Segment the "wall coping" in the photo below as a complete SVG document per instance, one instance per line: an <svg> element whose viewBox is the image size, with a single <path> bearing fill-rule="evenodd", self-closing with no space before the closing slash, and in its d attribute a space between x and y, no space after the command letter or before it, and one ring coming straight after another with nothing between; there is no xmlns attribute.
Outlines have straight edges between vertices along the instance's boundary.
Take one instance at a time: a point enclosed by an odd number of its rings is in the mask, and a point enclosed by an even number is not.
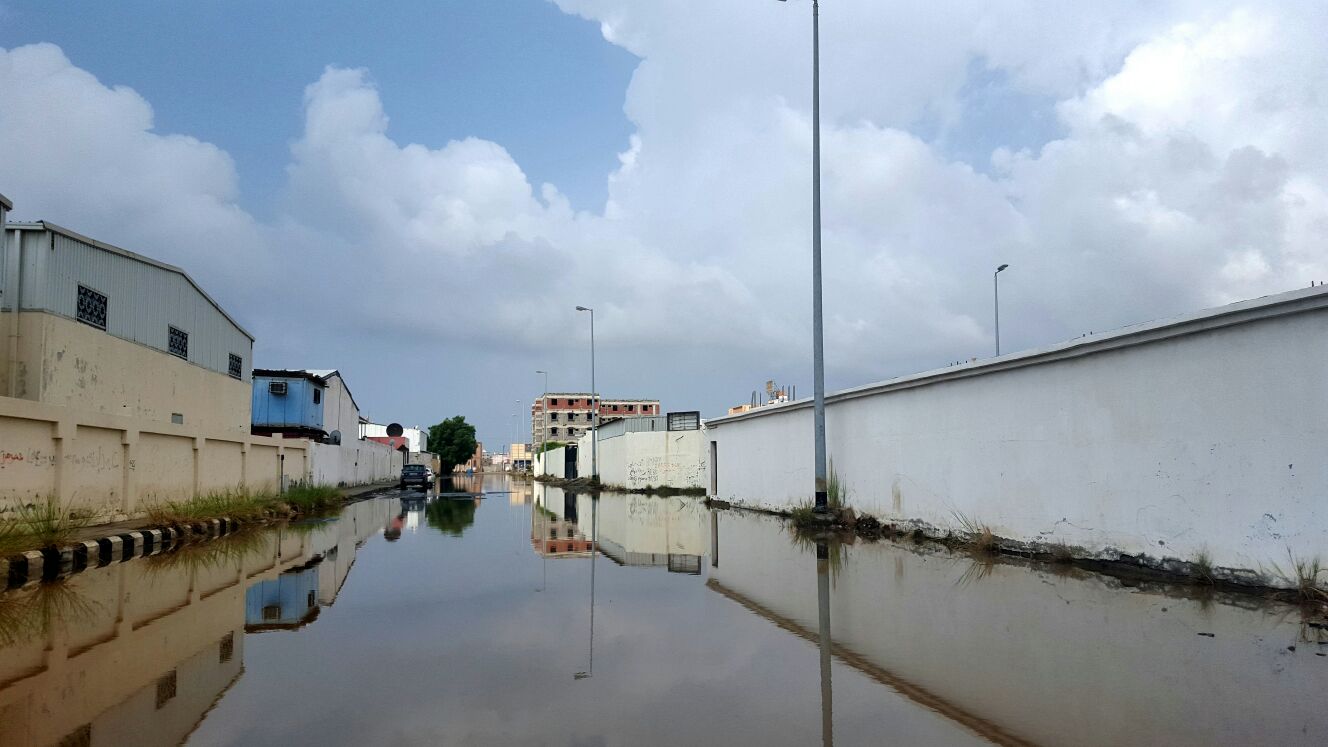
<svg viewBox="0 0 1328 747"><path fill-rule="evenodd" d="M1270 319L1328 309L1328 286L1315 286L1234 303L1177 316L1150 321L1029 350L894 378L828 393L825 398L827 404L876 395L1075 359L1085 356L1135 347ZM705 420L705 426L712 428L755 418L787 413L813 407L813 399L809 397L744 412Z"/></svg>

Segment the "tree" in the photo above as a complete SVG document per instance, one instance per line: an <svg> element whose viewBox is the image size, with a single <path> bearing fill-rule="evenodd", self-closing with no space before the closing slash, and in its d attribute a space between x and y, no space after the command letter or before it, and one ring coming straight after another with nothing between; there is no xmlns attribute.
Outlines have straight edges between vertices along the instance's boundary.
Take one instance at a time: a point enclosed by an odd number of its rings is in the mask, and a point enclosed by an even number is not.
<svg viewBox="0 0 1328 747"><path fill-rule="evenodd" d="M466 422L464 416L458 415L430 427L428 431L427 446L429 451L438 455L441 463L441 473L445 475L452 472L455 466L463 464L473 456L477 448L476 431L474 426Z"/></svg>
<svg viewBox="0 0 1328 747"><path fill-rule="evenodd" d="M474 524L474 516L480 499L456 499L441 497L427 505L425 510L427 523L444 533L456 537L461 537L465 529Z"/></svg>

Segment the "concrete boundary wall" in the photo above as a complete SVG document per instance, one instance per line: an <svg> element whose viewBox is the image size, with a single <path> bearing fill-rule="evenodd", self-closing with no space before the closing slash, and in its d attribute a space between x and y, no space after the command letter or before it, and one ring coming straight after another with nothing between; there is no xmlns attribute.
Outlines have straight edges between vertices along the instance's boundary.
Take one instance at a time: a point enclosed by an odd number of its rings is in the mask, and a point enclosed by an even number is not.
<svg viewBox="0 0 1328 747"><path fill-rule="evenodd" d="M620 433L611 437L601 437L598 444L600 481L605 486L636 490L652 487L666 487L684 489L705 487L708 471L707 438L705 429L685 431L641 431ZM578 446L578 473L584 476L592 475L592 441L594 436L592 432L581 437Z"/></svg>
<svg viewBox="0 0 1328 747"><path fill-rule="evenodd" d="M1328 291L1313 287L1031 351L838 392L827 397L827 446L850 506L890 521L917 522L943 530L961 530L965 522L989 526L997 536L1033 543L1063 543L1104 558L1126 554L1192 561L1205 553L1215 566L1256 571L1266 582L1277 582L1277 567L1290 572L1291 559L1328 558L1328 364ZM803 400L708 421L716 456L711 468L715 496L741 505L782 509L810 501L813 486L811 402Z"/></svg>
<svg viewBox="0 0 1328 747"><path fill-rule="evenodd" d="M148 506L165 501L183 500L211 492L241 488L257 491L278 491L283 477L288 482L308 479L308 441L262 437L234 431L205 431L194 427L104 414L0 396L0 511L55 496L63 508L110 522L142 515Z"/></svg>
<svg viewBox="0 0 1328 747"><path fill-rule="evenodd" d="M399 479L403 463L403 454L388 445L368 440L351 440L338 445L314 443L309 444L311 482L320 485L332 485L342 487L360 485Z"/></svg>
<svg viewBox="0 0 1328 747"><path fill-rule="evenodd" d="M566 447L560 447L556 449L551 449L535 456L533 470L535 476L547 476L553 478L566 479Z"/></svg>

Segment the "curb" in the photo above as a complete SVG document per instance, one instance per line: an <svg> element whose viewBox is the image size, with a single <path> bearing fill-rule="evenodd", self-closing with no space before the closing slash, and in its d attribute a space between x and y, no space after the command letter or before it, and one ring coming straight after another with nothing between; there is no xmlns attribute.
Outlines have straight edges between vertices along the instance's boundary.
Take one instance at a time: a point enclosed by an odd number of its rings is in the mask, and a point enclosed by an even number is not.
<svg viewBox="0 0 1328 747"><path fill-rule="evenodd" d="M25 552L0 560L0 571L5 581L2 589L14 589L41 582L55 580L79 573L90 568L104 567L112 563L160 554L192 540L217 538L234 532L242 525L238 520L223 518L197 522L189 526L134 530L93 540L79 541L63 547L49 547Z"/></svg>

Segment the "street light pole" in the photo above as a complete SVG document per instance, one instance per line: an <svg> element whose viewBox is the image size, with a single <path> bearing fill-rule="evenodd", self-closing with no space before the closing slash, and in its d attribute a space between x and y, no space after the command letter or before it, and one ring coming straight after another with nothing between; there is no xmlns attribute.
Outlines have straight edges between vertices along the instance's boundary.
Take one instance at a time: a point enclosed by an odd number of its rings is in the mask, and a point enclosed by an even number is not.
<svg viewBox="0 0 1328 747"><path fill-rule="evenodd" d="M813 189L813 245L812 249L813 309L815 482L815 512L824 513L828 510L828 476L825 428L824 353L822 302L821 241L820 127L819 104L820 100L819 69L819 0L813 0L813 91L812 114L813 136L812 173Z"/></svg>
<svg viewBox="0 0 1328 747"><path fill-rule="evenodd" d="M597 454L599 402L595 382L595 353L594 330L594 311L592 307L576 306L577 311L590 312L591 369L592 389L591 393L592 419L592 480L598 484L599 478Z"/></svg>
<svg viewBox="0 0 1328 747"><path fill-rule="evenodd" d="M996 356L1000 357L1000 325L999 302L999 274L1008 268L1009 264L1002 264L993 272L994 294L994 302L995 334Z"/></svg>

